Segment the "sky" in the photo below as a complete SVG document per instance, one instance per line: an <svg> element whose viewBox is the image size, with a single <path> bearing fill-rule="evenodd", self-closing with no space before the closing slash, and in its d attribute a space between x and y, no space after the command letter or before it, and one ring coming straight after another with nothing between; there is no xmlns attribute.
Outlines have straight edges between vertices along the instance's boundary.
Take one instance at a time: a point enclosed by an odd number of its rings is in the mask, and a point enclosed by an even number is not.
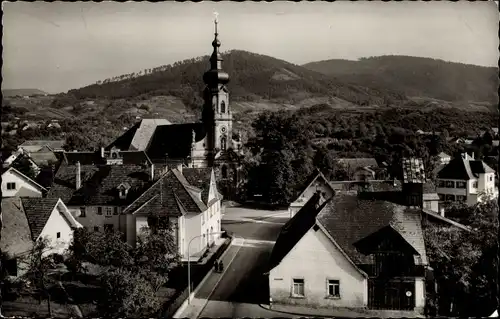
<svg viewBox="0 0 500 319"><path fill-rule="evenodd" d="M237 49L271 56L297 64L330 59L345 59L354 60L364 57L387 55L405 55L436 58L448 61L487 66L498 66L498 30L499 16L497 4L490 2L420 2L350 2L346 1L328 2L168 2L160 3L140 2L119 3L115 2L3 2L3 44L2 89L35 88L51 93L63 92L115 76L173 63L181 60L211 54L214 24L214 12L218 13L221 51Z"/></svg>

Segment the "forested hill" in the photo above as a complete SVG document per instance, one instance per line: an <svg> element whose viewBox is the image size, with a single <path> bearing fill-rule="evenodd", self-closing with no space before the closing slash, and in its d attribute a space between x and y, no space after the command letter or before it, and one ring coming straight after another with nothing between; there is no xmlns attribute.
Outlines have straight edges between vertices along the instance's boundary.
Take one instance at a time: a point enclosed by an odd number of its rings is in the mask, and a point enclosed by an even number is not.
<svg viewBox="0 0 500 319"><path fill-rule="evenodd" d="M238 50L234 50L223 54L223 69L230 74L229 88L232 100L238 102L270 101L283 104L295 104L306 99L321 97L335 97L359 105L396 105L402 100L406 100L404 95L393 92L388 89L370 89L360 85L348 85L331 76L326 75L271 57ZM201 95L204 85L202 78L203 73L209 69L208 56L185 60L169 65L141 71L136 74L121 75L83 88L71 90L67 93L79 99L90 98L131 98L141 96L154 96L161 95L174 96L182 99L187 106L198 107L202 106Z"/></svg>
<svg viewBox="0 0 500 319"><path fill-rule="evenodd" d="M337 77L340 80L357 85L375 88L390 88L411 96L429 97L449 101L473 101L497 103L498 97L497 92L498 82L498 69L494 67L485 67L444 61L436 59L406 56L399 56L391 55L377 57L363 58L357 61L335 59L308 63L302 66L308 69Z"/></svg>
<svg viewBox="0 0 500 319"><path fill-rule="evenodd" d="M1 94L5 97L18 96L26 96L39 95L43 95L47 94L46 92L36 89L3 89Z"/></svg>

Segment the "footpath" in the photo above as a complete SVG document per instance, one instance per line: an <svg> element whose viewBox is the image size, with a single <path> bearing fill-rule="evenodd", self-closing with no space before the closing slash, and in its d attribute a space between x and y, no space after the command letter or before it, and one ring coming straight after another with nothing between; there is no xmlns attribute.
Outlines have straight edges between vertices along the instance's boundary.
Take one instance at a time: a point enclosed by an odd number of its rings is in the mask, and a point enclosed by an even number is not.
<svg viewBox="0 0 500 319"><path fill-rule="evenodd" d="M419 315L413 312L409 311L385 310L366 310L362 309L340 308L327 309L325 308L309 308L291 305L272 304L272 306L265 304L261 304L260 307L279 313L298 316L307 316L345 318L419 318L425 318L425 315Z"/></svg>
<svg viewBox="0 0 500 319"><path fill-rule="evenodd" d="M243 245L245 239L235 237L231 244L221 256L219 260L223 261L224 269L222 273L215 272L213 268L210 271L200 284L194 289L192 300L188 303L183 304L174 315L173 318L198 318L205 307L220 281Z"/></svg>

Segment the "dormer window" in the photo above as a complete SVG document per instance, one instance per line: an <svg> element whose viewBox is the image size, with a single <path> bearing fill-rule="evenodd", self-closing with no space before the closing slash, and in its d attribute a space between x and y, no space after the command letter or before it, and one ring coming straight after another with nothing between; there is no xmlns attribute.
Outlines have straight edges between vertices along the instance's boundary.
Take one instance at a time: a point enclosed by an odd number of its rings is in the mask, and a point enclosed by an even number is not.
<svg viewBox="0 0 500 319"><path fill-rule="evenodd" d="M129 184L125 182L126 183L122 183L117 187L118 191L118 194L120 199L125 199L127 195L130 188L130 186Z"/></svg>

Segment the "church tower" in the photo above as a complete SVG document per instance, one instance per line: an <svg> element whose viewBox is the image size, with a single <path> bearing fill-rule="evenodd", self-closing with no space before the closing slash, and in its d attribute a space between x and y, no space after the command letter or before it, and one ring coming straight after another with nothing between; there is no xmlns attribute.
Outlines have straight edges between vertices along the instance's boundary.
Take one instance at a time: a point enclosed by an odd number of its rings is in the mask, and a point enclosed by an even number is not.
<svg viewBox="0 0 500 319"><path fill-rule="evenodd" d="M204 73L203 78L206 85L204 92L204 104L202 118L207 134L207 143L206 147L211 158L213 159L217 152L226 150L233 147L232 142L232 114L229 105L229 93L226 85L229 81L229 75L222 70L222 57L219 50L221 44L218 38L218 33L217 29L218 21L216 17L215 22L215 37L212 43L213 51L210 60L210 70Z"/></svg>

